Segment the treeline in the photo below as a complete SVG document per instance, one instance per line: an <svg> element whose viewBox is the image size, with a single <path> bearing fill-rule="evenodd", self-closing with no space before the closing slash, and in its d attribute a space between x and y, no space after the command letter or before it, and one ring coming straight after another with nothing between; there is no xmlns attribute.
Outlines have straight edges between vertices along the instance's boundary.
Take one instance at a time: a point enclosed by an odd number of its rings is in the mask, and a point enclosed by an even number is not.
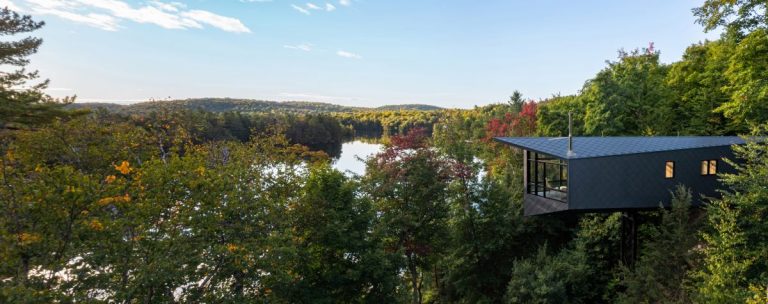
<svg viewBox="0 0 768 304"><path fill-rule="evenodd" d="M387 105L375 108L353 107L320 102L292 101L281 102L249 99L219 98L195 98L179 100L154 100L126 105L110 103L78 103L67 105L68 109L95 109L102 108L111 112L123 114L135 114L144 115L155 112L169 112L192 110L198 110L217 113L226 112L265 113L292 113L296 114L348 112L361 111L393 111L398 110L411 111L419 111L440 110L441 108L435 106L415 104Z"/></svg>
<svg viewBox="0 0 768 304"><path fill-rule="evenodd" d="M333 113L332 115L340 121L343 125L351 127L357 136L377 136L375 137L404 134L413 129L425 129L428 133L432 132L433 125L439 120L444 111L430 110L431 111L411 110L398 110L396 111L367 111L351 112Z"/></svg>
<svg viewBox="0 0 768 304"><path fill-rule="evenodd" d="M111 123L128 123L146 130L168 128L174 125L184 129L188 135L191 143L198 144L219 141L231 141L248 142L254 134L283 134L290 143L306 146L314 150L321 150L333 156L337 155L343 140L353 137L354 131L350 128L345 127L335 118L326 114L254 113L226 112L220 113L208 112L200 110L194 111L182 110L172 111L152 112L146 115L127 115L115 114L102 110L98 110L90 115L96 120Z"/></svg>

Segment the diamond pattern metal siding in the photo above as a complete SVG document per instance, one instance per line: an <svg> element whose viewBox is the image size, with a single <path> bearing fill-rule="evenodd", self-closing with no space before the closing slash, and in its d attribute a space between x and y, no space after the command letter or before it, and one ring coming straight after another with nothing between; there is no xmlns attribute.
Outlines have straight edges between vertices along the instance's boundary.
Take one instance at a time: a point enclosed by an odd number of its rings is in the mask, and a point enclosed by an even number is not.
<svg viewBox="0 0 768 304"><path fill-rule="evenodd" d="M744 140L740 137L730 136L703 136L695 137L573 137L573 152L568 154L568 137L503 137L495 138L497 141L521 148L547 154L564 159L578 159L632 154L678 150L725 146L730 146L736 144L744 144Z"/></svg>
<svg viewBox="0 0 768 304"><path fill-rule="evenodd" d="M608 210L657 208L661 204L667 205L671 198L671 193L677 185L684 185L691 190L695 204L701 203L702 196L719 196L715 190L722 187L716 176L701 176L700 171L701 160L718 159L718 173L732 172L734 170L720 159L724 157L732 159L733 155L729 146L696 149L679 150L642 154L636 154L599 158L578 159L569 161L569 210ZM674 177L670 179L665 178L665 164L668 160L675 162Z"/></svg>

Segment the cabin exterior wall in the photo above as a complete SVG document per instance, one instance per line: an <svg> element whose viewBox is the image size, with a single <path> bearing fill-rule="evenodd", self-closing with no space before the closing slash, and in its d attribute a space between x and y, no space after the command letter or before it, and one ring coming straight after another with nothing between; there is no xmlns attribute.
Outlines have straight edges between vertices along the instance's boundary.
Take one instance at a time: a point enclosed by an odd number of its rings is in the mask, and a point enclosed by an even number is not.
<svg viewBox="0 0 768 304"><path fill-rule="evenodd" d="M639 208L657 208L661 204L668 205L675 187L680 184L689 187L693 195L694 204L701 204L701 196L714 197L720 196L716 190L722 188L717 176L701 176L701 161L717 159L717 174L733 172L733 168L721 159L726 158L733 159L733 153L730 146L713 147L657 152L569 160L569 189L568 210L581 210ZM665 179L665 166L667 161L674 161L674 178Z"/></svg>

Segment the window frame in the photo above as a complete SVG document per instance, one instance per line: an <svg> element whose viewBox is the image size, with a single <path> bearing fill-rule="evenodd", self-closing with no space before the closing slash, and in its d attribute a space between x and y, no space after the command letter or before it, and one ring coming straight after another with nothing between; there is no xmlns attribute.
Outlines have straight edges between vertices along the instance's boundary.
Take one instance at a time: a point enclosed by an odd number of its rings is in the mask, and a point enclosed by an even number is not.
<svg viewBox="0 0 768 304"><path fill-rule="evenodd" d="M675 161L669 161L669 160L665 162L665 167L664 175L665 179L674 179L675 177ZM669 175L667 169L670 168L670 163L671 165L671 176Z"/></svg>
<svg viewBox="0 0 768 304"><path fill-rule="evenodd" d="M701 176L713 176L717 175L719 164L718 160L716 159L711 159L707 160L702 160L701 163L702 167L699 169L704 169L704 166L706 166L706 170L701 170Z"/></svg>

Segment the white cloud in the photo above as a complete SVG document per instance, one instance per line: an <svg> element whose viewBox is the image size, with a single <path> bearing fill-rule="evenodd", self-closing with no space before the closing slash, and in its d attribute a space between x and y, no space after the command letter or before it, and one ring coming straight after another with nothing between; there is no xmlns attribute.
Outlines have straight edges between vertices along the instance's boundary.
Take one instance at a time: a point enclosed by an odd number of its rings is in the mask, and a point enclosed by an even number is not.
<svg viewBox="0 0 768 304"><path fill-rule="evenodd" d="M303 43L305 44L291 45L285 45L282 47L290 49L299 50L303 51L308 52L312 50L312 45L307 43Z"/></svg>
<svg viewBox="0 0 768 304"><path fill-rule="evenodd" d="M228 32L243 33L251 33L250 29L245 26L240 20L215 14L207 11L199 10L192 10L190 11L182 12L181 15L188 18L220 29Z"/></svg>
<svg viewBox="0 0 768 304"><path fill-rule="evenodd" d="M341 57L347 58L358 59L362 59L362 56L359 55L354 53L342 50L338 50L336 54Z"/></svg>
<svg viewBox="0 0 768 304"><path fill-rule="evenodd" d="M154 6L145 6L137 9L124 2L116 0L75 0L84 5L105 10L112 14L113 16L133 21L139 23L145 23L154 24L169 29L202 28L202 25L192 19L183 18L178 15L164 11Z"/></svg>
<svg viewBox="0 0 768 304"><path fill-rule="evenodd" d="M54 87L45 89L47 91L71 91L74 89L68 88L61 88L57 87Z"/></svg>
<svg viewBox="0 0 768 304"><path fill-rule="evenodd" d="M327 2L325 7L326 11L331 12L329 11L333 11L337 8L335 6L329 3L328 4Z"/></svg>
<svg viewBox="0 0 768 304"><path fill-rule="evenodd" d="M14 11L20 11L19 7L15 5L12 1L8 0L0 0L0 8L7 8Z"/></svg>
<svg viewBox="0 0 768 304"><path fill-rule="evenodd" d="M320 10L321 8L313 3L306 3L306 7L309 9L314 10Z"/></svg>
<svg viewBox="0 0 768 304"><path fill-rule="evenodd" d="M240 0L240 2L247 3L252 3L256 2L257 3L272 2L274 0Z"/></svg>
<svg viewBox="0 0 768 304"><path fill-rule="evenodd" d="M312 14L306 9L302 7L298 6L294 4L292 4L291 7L303 14L308 15Z"/></svg>
<svg viewBox="0 0 768 304"><path fill-rule="evenodd" d="M93 13L85 13L73 12L72 10L77 8L77 4L73 2L65 0L58 1L56 0L27 0L27 4L29 4L31 13L35 14L56 16L60 18L98 28L108 31L116 31L119 29L118 20L111 16L103 14Z"/></svg>
<svg viewBox="0 0 768 304"><path fill-rule="evenodd" d="M351 0L339 0L339 4L343 6L347 6L351 5Z"/></svg>
<svg viewBox="0 0 768 304"><path fill-rule="evenodd" d="M169 2L158 0L148 0L144 6L135 7L123 1L117 0L24 0L28 5L32 13L58 16L58 17L72 21L81 23L106 30L114 31L118 29L120 20L127 20L139 23L153 24L168 29L188 29L193 28L200 29L205 24L225 31L241 33L247 33L251 31L239 20L234 18L222 16L208 11L198 10L187 10L185 4L178 2Z"/></svg>

